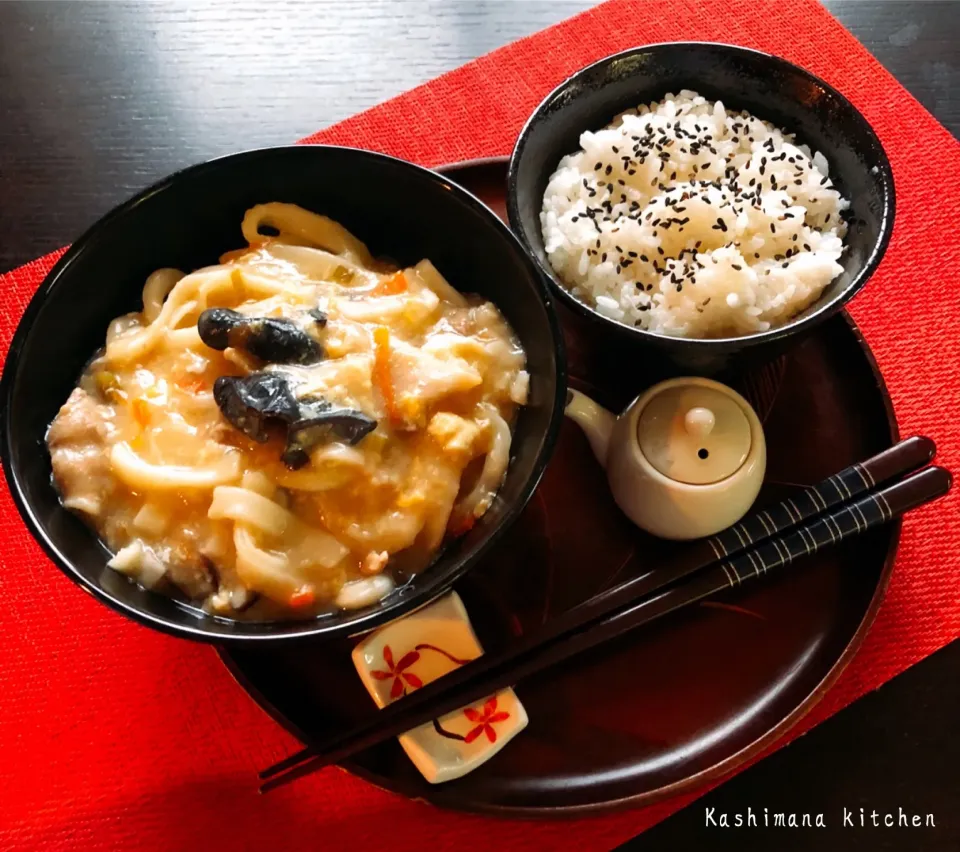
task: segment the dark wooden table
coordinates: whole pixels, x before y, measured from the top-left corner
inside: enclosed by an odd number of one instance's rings
[[[246,1],[214,4],[0,2],[0,272],[69,242],[115,204],[179,167],[240,149],[288,142],[385,99],[494,48],[591,6],[590,0],[402,0],[276,0],[268,4]],[[955,643],[642,836],[632,848],[774,850],[960,850],[960,643]],[[955,135],[960,131],[960,3],[883,0],[833,0],[825,4]],[[712,828],[705,813],[745,813],[748,806],[755,812],[825,813],[828,829]],[[934,813],[936,829],[842,828],[843,807],[855,811]]]

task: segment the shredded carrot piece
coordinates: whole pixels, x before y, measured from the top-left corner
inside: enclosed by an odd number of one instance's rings
[[[398,294],[404,292],[408,289],[408,282],[404,273],[401,271],[379,283],[372,293],[378,296]]]
[[[206,389],[207,383],[204,377],[187,373],[183,373],[176,381],[177,388],[188,392],[197,393]]]
[[[453,537],[458,537],[464,535],[474,527],[477,519],[471,514],[461,518],[451,520],[447,531]]]
[[[142,398],[137,398],[132,401],[131,406],[132,414],[135,421],[139,424],[141,428],[145,427],[149,424],[150,418],[149,404]]]
[[[311,606],[315,602],[316,596],[312,587],[308,586],[303,586],[291,595],[288,601],[289,605],[295,608]]]
[[[390,371],[390,330],[381,326],[374,329],[375,359],[373,372],[374,380],[384,401],[390,419],[395,422],[401,420],[396,404],[392,379]]]

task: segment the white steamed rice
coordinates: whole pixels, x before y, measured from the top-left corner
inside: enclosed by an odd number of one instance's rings
[[[795,142],[792,136],[745,112],[727,112],[720,101],[713,103],[686,89],[657,103],[620,114],[609,127],[580,136],[581,150],[563,158],[548,183],[540,216],[548,261],[574,295],[611,319],[662,334],[689,337],[739,336],[781,325],[813,302],[842,270],[839,264],[846,227],[840,213],[850,206],[830,182],[826,158]]]

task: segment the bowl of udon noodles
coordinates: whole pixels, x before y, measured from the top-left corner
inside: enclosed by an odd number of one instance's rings
[[[239,153],[181,171],[115,209],[79,239],[58,262],[28,307],[13,340],[0,385],[3,466],[17,506],[34,536],[65,574],[105,603],[146,625],[188,638],[219,642],[343,637],[366,631],[425,604],[445,591],[489,550],[528,501],[550,456],[562,416],[565,391],[563,344],[549,295],[534,263],[509,231],[485,205],[441,175],[377,153],[327,146],[297,146]]]

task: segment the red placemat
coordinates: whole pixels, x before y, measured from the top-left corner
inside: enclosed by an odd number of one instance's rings
[[[255,771],[286,753],[295,743],[245,697],[209,648],[166,637],[134,625],[78,592],[45,557],[21,524],[6,489],[0,493],[0,849],[299,849],[314,846],[333,849],[448,850],[609,849],[693,800],[691,795],[642,810],[568,823],[509,821],[443,812],[378,790],[338,770],[327,770],[267,798],[256,795]],[[942,463],[960,471],[959,383],[960,341],[951,316],[960,250],[960,145],[824,9],[811,0],[781,0],[759,6],[751,0],[699,3],[688,0],[613,1],[503,49],[307,139],[373,148],[425,164],[508,153],[523,121],[545,93],[568,74],[602,56],[638,44],[680,39],[725,41],[774,52],[804,66],[842,90],[874,125],[893,164],[899,198],[895,236],[880,270],[852,308],[887,378],[903,433],[926,433],[937,439]],[[906,520],[897,564],[885,603],[862,649],[839,682],[792,736],[807,729],[960,635],[960,495],[954,495]],[[22,310],[59,252],[0,276],[0,352],[5,353]]]

